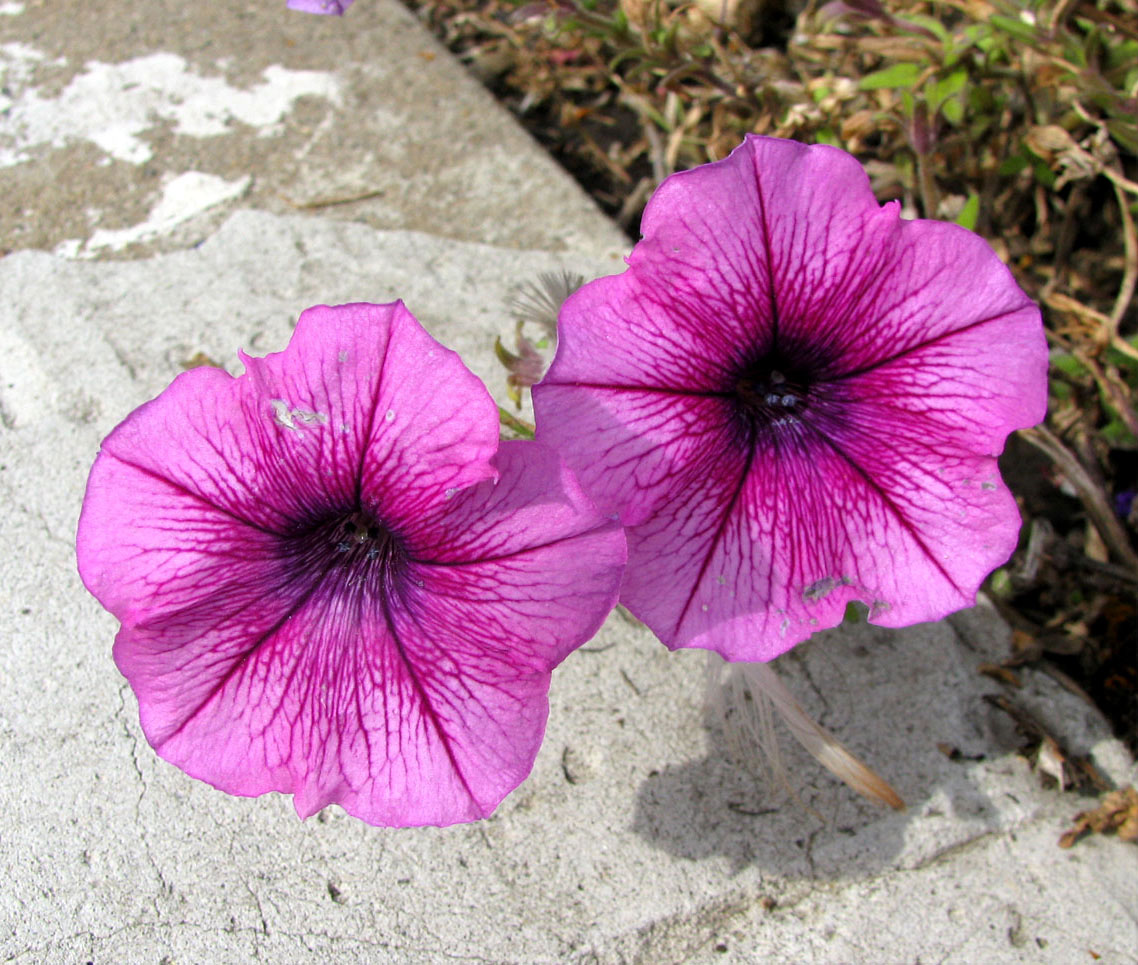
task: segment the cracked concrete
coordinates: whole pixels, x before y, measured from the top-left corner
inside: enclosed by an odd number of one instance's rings
[[[532,775],[487,822],[445,829],[373,830],[332,807],[300,824],[287,798],[231,799],[158,760],[139,731],[136,703],[109,656],[116,625],[80,586],[71,545],[87,472],[102,437],[131,409],[159,392],[187,361],[203,355],[236,370],[236,349],[261,354],[284,347],[297,314],[313,303],[400,298],[505,401],[504,374],[492,356],[493,336],[512,332],[506,303],[514,286],[560,266],[593,275],[621,270],[622,237],[403,10],[387,0],[360,0],[344,20],[286,14],[282,5],[106,4],[61,6],[29,0],[0,17],[0,62],[22,129],[0,128],[0,148],[33,156],[0,169],[0,249],[18,249],[0,261],[0,499],[9,552],[0,557],[0,813],[0,957],[15,962],[428,962],[1073,961],[1134,961],[1138,942],[1138,878],[1133,847],[1095,838],[1062,852],[1055,841],[1086,801],[1046,789],[1016,752],[1013,728],[982,697],[998,688],[975,668],[1003,652],[1008,630],[989,608],[897,633],[863,626],[819,636],[780,665],[799,698],[899,788],[909,812],[883,813],[836,784],[794,746],[783,746],[797,801],[734,763],[703,707],[704,661],[698,653],[670,653],[619,612],[554,674],[548,735]],[[1118,782],[1135,780],[1134,764],[1096,713],[1043,675],[1029,671],[1016,695]],[[175,110],[178,91],[254,92],[271,83],[274,69],[320,72],[323,84],[281,104],[271,124],[191,98],[225,133],[205,133]],[[128,140],[83,139],[65,109],[95,78],[106,108],[133,119]],[[251,175],[247,192],[152,219],[168,186],[190,171],[230,184]],[[148,114],[112,81],[167,52],[165,80],[148,82]],[[135,241],[119,250],[89,244],[102,231]],[[936,744],[958,747],[967,759],[949,760]]]

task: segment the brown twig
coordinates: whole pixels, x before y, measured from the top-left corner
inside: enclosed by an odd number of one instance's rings
[[[1020,430],[1020,436],[1050,457],[1076,491],[1092,523],[1111,552],[1128,567],[1138,571],[1138,556],[1130,545],[1128,535],[1114,514],[1101,488],[1097,486],[1076,455],[1043,424],[1030,429]]]
[[[1119,326],[1134,294],[1138,279],[1138,235],[1134,220],[1129,211],[1128,201],[1121,185],[1117,182],[1113,182],[1120,212],[1123,220],[1124,253],[1125,261],[1124,276],[1113,308],[1109,317],[1110,330],[1109,335],[1110,344],[1132,357],[1138,360],[1138,351],[1119,336]]]
[[[1072,354],[1076,360],[1088,370],[1103,393],[1108,399],[1131,434],[1138,439],[1138,416],[1129,401],[1127,388],[1113,367],[1108,367],[1106,373],[1093,358],[1078,350],[1074,350]]]

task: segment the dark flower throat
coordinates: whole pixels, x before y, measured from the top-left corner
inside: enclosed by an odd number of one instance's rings
[[[288,564],[291,578],[300,581],[308,588],[358,600],[389,598],[392,591],[397,590],[400,577],[408,559],[402,540],[365,510],[355,510],[334,514],[282,540],[282,556]]]
[[[809,407],[812,378],[808,370],[778,352],[771,352],[755,361],[740,366],[727,395],[731,402],[733,421],[739,433],[741,442],[750,445],[761,435],[799,422]]]

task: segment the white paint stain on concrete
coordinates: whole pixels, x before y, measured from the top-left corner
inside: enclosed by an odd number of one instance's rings
[[[145,222],[128,228],[112,230],[98,229],[85,244],[73,239],[62,242],[55,250],[56,254],[65,257],[91,257],[105,249],[113,251],[120,250],[133,243],[144,241],[166,234],[189,219],[218,205],[241,196],[248,188],[250,181],[248,176],[232,182],[213,175],[191,170],[177,176],[166,185],[162,195]]]
[[[33,66],[44,61],[43,55],[24,45],[10,44],[0,47],[0,86],[8,90],[7,98],[0,97],[0,109],[7,115],[0,136],[0,168],[33,160],[36,150],[84,141],[95,144],[110,157],[138,165],[147,162],[153,152],[144,135],[165,121],[177,134],[205,138],[231,133],[237,123],[255,127],[262,136],[272,136],[299,96],[316,96],[338,104],[341,86],[332,72],[296,71],[274,65],[265,69],[262,82],[248,89],[236,88],[220,77],[206,77],[193,71],[182,57],[171,53],[157,53],[117,64],[89,62],[57,97],[45,97],[30,83]]]
[[[9,111],[14,103],[14,94],[22,90],[30,83],[35,67],[41,64],[48,63],[42,53],[29,45],[17,42],[0,44],[0,110]],[[63,62],[58,60],[50,63],[59,64]]]

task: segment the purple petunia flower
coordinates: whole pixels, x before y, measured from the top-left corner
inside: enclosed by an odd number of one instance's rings
[[[895,627],[935,618],[972,603],[981,580],[1014,549],[1020,521],[1015,502],[999,477],[996,462],[1009,430],[1038,423],[1046,411],[1046,348],[1039,312],[985,242],[956,225],[900,220],[896,203],[878,206],[860,164],[839,149],[750,136],[728,159],[669,177],[649,203],[627,272],[592,282],[568,299],[560,316],[558,349],[549,374],[533,391],[538,439],[557,447],[604,511],[617,512],[628,530],[630,560],[620,600],[670,647],[706,647],[731,660],[768,661],[822,628],[839,624],[849,600],[864,600],[874,623]]]
[[[287,8],[312,14],[343,15],[355,0],[288,0]]]
[[[596,510],[554,452],[536,443],[499,442],[497,408],[478,379],[424,330],[401,303],[312,308],[302,315],[287,350],[261,359],[242,356],[247,372],[236,379],[213,367],[184,372],[157,398],[136,410],[107,437],[91,471],[77,541],[80,574],[90,590],[122,624],[113,649],[116,662],[138,696],[143,731],[160,755],[192,775],[236,795],[291,792],[302,818],[333,802],[370,823],[389,825],[447,824],[486,816],[529,772],[544,732],[551,669],[595,632],[615,602],[626,554],[622,530]]]

